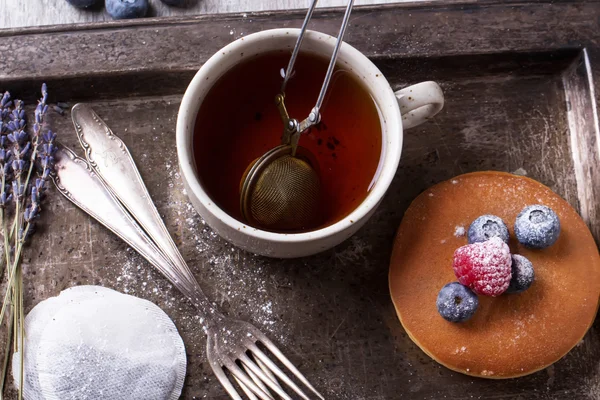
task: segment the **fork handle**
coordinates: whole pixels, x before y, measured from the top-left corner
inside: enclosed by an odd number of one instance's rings
[[[65,197],[106,227],[126,242],[162,273],[167,279],[191,301],[205,320],[204,325],[209,325],[215,320],[223,317],[204,294],[196,280],[191,279],[178,268],[159,250],[157,246],[130,215],[86,161],[64,146],[59,144],[59,149],[56,154],[56,173],[52,177],[56,187]]]
[[[138,169],[126,145],[95,112],[89,104],[79,103],[72,107],[71,115],[78,139],[85,152],[85,156],[90,166],[103,182],[105,186],[124,206],[148,235],[156,244],[160,252],[175,265],[192,285],[197,281],[189,269],[177,247],[173,241],[142,179]]]

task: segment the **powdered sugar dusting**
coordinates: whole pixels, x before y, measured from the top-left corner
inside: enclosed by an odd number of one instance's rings
[[[194,233],[192,237],[196,245],[196,251],[201,254],[211,249],[211,255],[202,261],[200,269],[202,273],[211,276],[218,287],[213,297],[219,309],[227,310],[235,303],[235,312],[249,316],[259,329],[274,333],[277,320],[276,315],[277,305],[272,302],[272,298],[269,294],[270,286],[265,272],[259,258],[246,253],[223,240],[196,214],[192,206],[188,204],[187,211],[195,215],[186,218],[187,227]],[[220,251],[214,252],[215,244],[221,247]],[[281,341],[285,339],[282,334],[276,338]]]
[[[288,342],[285,321],[280,318],[281,311],[273,292],[282,288],[281,283],[274,280],[265,266],[266,261],[262,258],[245,252],[234,246],[218,236],[206,223],[187,200],[185,190],[175,161],[166,157],[163,164],[167,177],[164,183],[167,189],[167,194],[163,204],[156,202],[161,212],[170,215],[162,217],[167,221],[176,221],[174,225],[168,228],[175,240],[184,240],[188,246],[192,244],[191,250],[182,254],[192,272],[209,298],[219,310],[234,317],[249,321],[276,342],[282,344]],[[202,336],[203,321],[180,293],[133,249],[126,248],[115,253],[115,288],[119,291],[151,300],[161,307],[187,335],[191,343],[203,343],[197,336]]]
[[[456,237],[461,237],[465,236],[466,231],[464,226],[460,226],[458,224],[455,228],[454,235]]]
[[[533,277],[534,272],[533,268],[522,268],[521,271],[520,277],[523,279],[527,280],[525,281],[529,281],[534,278]]]

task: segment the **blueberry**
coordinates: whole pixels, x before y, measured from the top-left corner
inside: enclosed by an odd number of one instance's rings
[[[547,206],[541,205],[531,205],[524,208],[519,214],[516,219],[514,228],[516,237],[520,243],[526,247],[536,249],[542,249],[553,245],[559,237],[560,229],[560,222],[555,212]]]
[[[508,244],[509,238],[509,232],[506,225],[502,219],[494,215],[482,215],[472,222],[468,230],[468,243],[470,244],[480,242],[484,242],[494,237],[498,237]]]
[[[171,6],[183,6],[186,2],[188,0],[160,0],[164,3]]]
[[[532,263],[526,257],[516,254],[512,254],[512,261],[511,269],[512,275],[510,283],[506,293],[520,293],[528,289],[534,281],[535,276]]]
[[[99,0],[68,0],[66,1],[75,7],[80,8],[87,8],[93,6],[98,3],[99,3]]]
[[[439,292],[436,303],[438,311],[443,318],[451,322],[461,322],[466,321],[473,316],[478,307],[478,297],[473,291],[457,282],[453,282],[445,285]]]
[[[106,0],[105,4],[107,12],[115,19],[123,19],[138,18],[143,17],[146,15],[148,8],[148,0]]]

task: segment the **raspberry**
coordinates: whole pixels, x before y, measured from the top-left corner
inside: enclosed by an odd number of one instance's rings
[[[453,259],[453,268],[456,276],[460,283],[470,288],[477,294],[495,297],[500,295],[506,291],[509,286],[511,279],[511,265],[512,261],[509,246],[498,237],[494,237],[484,242],[480,242],[466,245],[459,248],[455,251]]]

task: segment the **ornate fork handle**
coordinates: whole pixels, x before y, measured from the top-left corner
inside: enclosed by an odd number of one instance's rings
[[[143,256],[154,266],[178,289],[189,298],[205,320],[205,325],[210,326],[213,320],[224,318],[212,305],[187,267],[183,270],[174,264],[161,252],[150,238],[140,227],[106,185],[104,181],[97,175],[86,161],[61,144],[56,156],[56,174],[52,177],[57,188],[68,199],[93,217],[122,239]]]
[[[135,218],[147,234],[157,245],[159,251],[172,261],[185,277],[188,283],[192,285],[197,285],[196,281],[172,239],[154,204],[129,151],[123,142],[93,110],[88,104],[78,103],[72,109],[72,118],[80,144],[85,151],[85,155],[89,165],[112,193]]]

